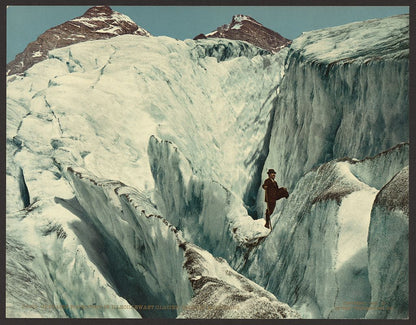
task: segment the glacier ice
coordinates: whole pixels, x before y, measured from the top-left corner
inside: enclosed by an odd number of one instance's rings
[[[174,254],[179,254],[177,246],[168,243],[164,259],[150,249],[155,247],[155,237],[168,234],[163,226],[139,226],[127,208],[105,187],[127,183],[140,190],[140,203],[153,198],[153,179],[148,164],[147,153],[148,141],[153,134],[175,142],[198,166],[202,166],[201,145],[210,151],[214,142],[217,146],[211,159],[213,166],[221,153],[220,148],[234,147],[236,137],[244,134],[230,120],[250,128],[250,118],[258,114],[252,111],[253,107],[271,105],[270,90],[277,86],[281,77],[281,62],[285,56],[259,56],[255,47],[239,42],[226,42],[226,58],[217,50],[207,50],[212,57],[205,57],[199,52],[206,48],[214,48],[219,44],[213,41],[198,45],[194,42],[181,42],[167,38],[144,38],[132,36],[123,36],[108,41],[88,42],[53,51],[49,59],[34,66],[22,76],[10,77],[8,91],[8,161],[7,168],[9,189],[18,188],[23,175],[30,201],[8,200],[8,209],[11,213],[22,208],[29,203],[30,214],[40,215],[39,224],[32,218],[24,218],[32,221],[32,241],[36,241],[42,219],[50,220],[52,229],[63,229],[69,238],[75,237],[77,245],[66,247],[56,258],[52,243],[44,254],[51,260],[47,267],[60,265],[50,273],[59,275],[51,306],[73,305],[102,306],[107,304],[124,306],[145,301],[149,303],[156,299],[162,304],[184,305],[190,298],[191,289],[182,267],[183,259],[177,258],[177,265],[170,260]],[[175,317],[177,310],[139,310],[140,314],[134,309],[66,309],[57,311],[69,317],[149,317],[159,316]],[[73,285],[73,291],[62,291],[78,274],[90,282],[91,294],[98,290],[97,283],[90,280],[90,273],[99,274],[103,283],[110,283],[121,299],[105,300],[88,296],[81,298],[79,294],[80,286]],[[203,168],[195,171],[212,179],[222,179],[227,174],[240,180],[239,192],[244,192],[244,183],[251,175],[244,173],[244,157],[236,155],[237,175],[231,163],[227,171],[222,159],[214,169]],[[117,179],[119,183],[104,183],[100,186],[73,177],[78,169],[91,180],[90,171],[102,178]],[[252,136],[244,135],[253,146],[249,148],[240,143],[240,149],[256,152],[258,141],[264,137],[263,129],[253,128]],[[130,227],[123,218],[112,219],[113,214],[120,213],[120,204],[124,207],[123,211],[130,222]],[[269,118],[269,109],[265,107],[260,118],[264,125]],[[171,271],[160,265],[169,259],[176,271]],[[173,273],[178,275],[176,282],[178,286],[168,283]],[[83,255],[74,262],[72,255],[79,250]],[[96,239],[88,238],[84,229],[90,229]],[[229,137],[219,134],[215,135],[212,130],[223,130]],[[243,78],[248,71],[257,78]],[[233,158],[231,150],[224,159]],[[101,251],[96,251],[95,245],[103,246]],[[159,264],[145,266],[144,261]],[[148,246],[143,246],[144,237],[148,240]],[[251,112],[249,116],[242,116],[241,112]],[[68,216],[66,222],[60,219],[62,215]],[[142,254],[141,248],[153,256]],[[65,172],[72,165],[74,172]],[[246,90],[244,97],[238,89]],[[256,298],[251,296],[250,301],[254,303]],[[60,238],[66,245],[67,239]],[[138,237],[133,236],[134,228]]]
[[[185,239],[196,244],[218,256],[224,257],[229,261],[233,260],[237,249],[244,251],[248,249],[254,244],[259,242],[269,234],[270,230],[266,229],[262,220],[255,221],[248,215],[243,203],[236,194],[219,183],[209,178],[200,175],[194,172],[192,166],[179,149],[169,142],[160,140],[152,137],[149,142],[149,156],[151,169],[154,177],[159,199],[156,201],[162,203],[159,208],[172,224],[183,232]]]
[[[335,158],[348,157],[361,159],[377,154],[402,142],[407,142],[409,137],[408,122],[408,14],[391,18],[357,23],[305,33],[293,42],[286,60],[285,76],[280,87],[280,94],[274,117],[273,128],[270,141],[270,151],[263,169],[263,176],[269,166],[274,166],[283,185],[293,189],[297,181],[309,170]]]
[[[409,314],[409,200],[409,167],[407,166],[395,175],[393,179],[384,186],[377,195],[371,214],[371,219],[368,237],[368,245],[369,279],[372,286],[371,299],[371,307],[366,314],[366,318],[399,319],[408,318]]]
[[[101,251],[103,243],[102,239],[87,222],[59,204],[42,200],[21,211],[8,215],[7,223],[6,286],[7,317],[40,318],[63,318],[67,317],[76,318],[141,318],[140,314],[134,309],[124,309],[114,308],[109,306],[124,306],[129,305],[125,299],[119,296],[110,278],[103,275],[108,266],[105,252]]]
[[[241,272],[273,293],[280,299],[300,311],[304,318],[364,318],[370,305],[372,287],[369,282],[372,272],[378,273],[377,269],[368,270],[367,245],[367,235],[374,202],[378,189],[361,181],[354,173],[364,175],[368,170],[368,163],[372,163],[373,169],[385,173],[378,177],[387,183],[392,172],[397,173],[408,164],[408,144],[404,144],[370,158],[361,161],[346,159],[338,159],[322,165],[302,177],[286,202],[279,203],[271,219],[274,230],[256,250],[252,252],[245,264],[238,268]],[[390,168],[383,168],[386,161],[392,162]],[[361,301],[361,306],[347,304]]]
[[[195,294],[190,303],[183,309],[177,318],[210,318],[208,319],[227,318],[273,319],[290,318],[299,318],[299,314],[287,305],[278,301],[275,296],[265,290],[253,282],[245,278],[231,268],[225,260],[220,258],[215,258],[210,254],[191,244],[186,244],[186,254],[187,260],[184,264],[190,275],[190,280],[194,289]]]
[[[405,219],[405,212],[386,208],[391,202],[383,198],[388,182],[408,164],[408,19],[406,15],[304,33],[290,48],[273,55],[244,42],[212,39],[179,41],[166,37],[143,37],[131,35],[73,45],[49,52],[49,59],[35,65],[22,75],[7,77],[7,156],[6,171],[7,193],[7,314],[16,317],[194,317],[243,317],[369,318],[406,317],[406,298],[397,298],[407,285],[403,282],[393,296],[387,296],[380,283],[393,287],[398,279],[378,271],[381,266],[405,268],[405,264],[389,264],[377,249],[383,224],[377,225],[377,215],[385,216],[386,224]],[[290,187],[290,199],[279,201],[272,219],[274,227],[271,234],[260,217],[264,211],[263,193],[260,186],[266,168],[276,168],[278,185]],[[391,233],[391,242],[398,239],[394,252],[404,257],[406,222],[402,222],[400,230]],[[40,293],[35,303],[53,306],[48,310],[18,310],[36,291]],[[184,309],[135,310],[134,305],[188,306]],[[377,313],[370,308],[388,299],[396,311]],[[222,308],[217,299],[242,307],[240,311]],[[24,272],[30,275],[31,284],[25,289]],[[123,306],[127,308],[98,308],[106,305]],[[201,303],[219,308],[196,308]],[[347,305],[353,301],[363,302],[361,306]],[[62,308],[71,305],[85,308]]]
[[[285,304],[278,301],[273,295],[251,281],[245,278],[232,269],[224,259],[215,258],[208,252],[192,244],[186,242],[179,231],[158,214],[158,212],[142,193],[119,182],[98,179],[81,171],[69,167],[66,172],[74,185],[76,195],[101,234],[108,238],[106,242],[118,242],[128,261],[121,260],[117,262],[128,265],[133,268],[133,273],[122,267],[118,272],[118,280],[122,282],[126,274],[132,277],[124,290],[134,288],[136,292],[121,292],[122,296],[131,295],[129,301],[132,306],[147,304],[155,307],[150,310],[139,310],[145,317],[157,317],[204,318],[208,316],[212,318],[270,318],[298,318],[299,314]],[[266,307],[258,309],[257,305],[265,300]],[[162,310],[166,306],[176,306],[171,310]],[[215,287],[216,297],[212,296],[213,285]],[[122,283],[117,283],[121,291]]]

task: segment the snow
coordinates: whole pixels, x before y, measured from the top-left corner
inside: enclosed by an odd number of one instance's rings
[[[81,22],[84,24],[88,24],[89,21],[93,22],[96,21],[101,21],[106,22],[111,19],[116,21],[117,22],[123,22],[123,21],[135,24],[135,22],[129,17],[125,15],[118,12],[114,11],[112,15],[111,16],[105,15],[96,16],[92,17],[81,17],[73,19],[70,21]]]
[[[37,51],[33,53],[32,56],[33,57],[41,57],[42,56],[42,52],[41,51]]]
[[[98,274],[106,270],[110,274],[102,274],[104,284],[112,278],[120,295],[130,303],[141,300],[137,297],[165,297],[170,300],[161,303],[185,304],[190,294],[185,285],[174,286],[160,282],[162,278],[169,280],[174,273],[165,268],[166,259],[181,274],[183,260],[179,257],[176,264],[171,261],[172,256],[179,253],[168,243],[163,251],[153,252],[157,258],[154,266],[143,264],[152,258],[140,254],[137,247],[142,232],[135,223],[134,213],[110,192],[89,188],[86,183],[72,178],[65,170],[70,166],[83,171],[83,175],[95,174],[91,179],[103,178],[117,180],[136,188],[147,201],[156,196],[148,155],[149,140],[154,135],[160,139],[174,143],[172,151],[185,151],[175,166],[186,182],[202,175],[204,182],[212,183],[213,188],[224,188],[217,181],[229,175],[228,185],[241,193],[250,175],[245,172],[244,157],[234,154],[223,157],[221,147],[246,151],[240,127],[250,128],[250,118],[259,114],[252,108],[273,105],[267,89],[278,86],[281,76],[281,62],[285,56],[259,56],[260,50],[246,43],[231,41],[209,42],[201,43],[188,40],[183,42],[164,37],[145,39],[131,34],[107,40],[81,43],[49,52],[49,59],[37,64],[27,71],[25,77],[9,79],[8,96],[8,142],[9,158],[8,167],[10,189],[19,187],[19,169],[21,167],[32,205],[36,200],[33,212],[41,216],[38,223],[34,218],[25,218],[33,221],[30,241],[27,245],[40,252],[41,248],[33,244],[38,242],[39,228],[45,227],[43,219],[62,225],[69,238],[72,230],[80,240],[63,251],[58,259],[51,245],[45,253],[67,270],[78,264],[80,268],[73,271],[83,275],[93,266],[86,267],[90,257],[74,260],[74,254],[78,251],[96,256],[88,247],[92,246],[82,230],[84,222],[90,222],[98,236],[105,242],[110,266],[93,258]],[[242,201],[233,194],[233,205],[238,209],[237,213],[229,206],[228,226],[224,226],[224,237],[235,246],[266,234],[261,224],[247,215]],[[79,285],[66,295],[61,290],[74,278],[72,272],[55,270],[61,284],[53,294],[76,305],[80,302]],[[147,246],[153,248],[155,238],[163,238],[169,243],[169,234],[164,227],[146,225]],[[139,290],[132,296],[118,274],[132,274],[132,280],[142,284],[143,295]],[[244,137],[254,146],[247,154],[255,153],[257,142],[262,140],[263,131],[254,128]],[[75,195],[79,202],[75,211],[84,210],[82,224],[74,230],[70,227],[80,216],[71,214]],[[216,233],[218,219],[206,218],[206,233]],[[221,206],[206,205],[206,216],[214,214],[221,219]],[[12,212],[22,208],[20,200],[8,200],[8,211]],[[87,317],[88,312],[79,310],[63,313],[69,317]],[[260,123],[265,126],[269,118],[267,107],[260,110]],[[228,198],[227,189],[211,202]],[[113,218],[122,206],[125,214],[123,218]],[[98,284],[92,280],[90,292],[96,292]],[[190,160],[199,167],[193,170],[188,165]],[[94,304],[93,299],[86,296],[85,303]],[[119,311],[105,311],[106,315],[116,315]],[[67,215],[68,221],[62,224],[62,214]],[[187,281],[186,276],[180,275],[177,281]],[[240,229],[234,236],[232,226]],[[165,311],[165,315],[172,317],[173,312]],[[172,213],[166,213],[166,218],[172,218]],[[245,78],[248,71],[253,78]],[[242,97],[239,89],[246,90]],[[183,229],[184,234],[193,229]],[[134,314],[139,317],[135,310],[129,310]]]
[[[231,26],[231,29],[237,30],[241,29],[242,25],[243,24],[235,24],[235,26],[234,24],[232,28]]]
[[[95,31],[95,32],[102,33],[114,33],[118,34],[116,33],[121,30],[121,27],[117,26],[112,26],[110,27],[109,27]]]
[[[294,311],[286,304],[280,302],[271,294],[253,282],[245,278],[232,269],[225,260],[219,258],[215,258],[209,253],[191,244],[186,244],[186,267],[190,275],[190,279],[194,288],[194,295],[190,303],[182,309],[178,318],[206,318],[210,319],[215,318],[236,318],[240,319],[245,318],[253,319],[276,318],[299,318],[299,314]]]
[[[347,59],[351,61],[356,60],[365,61],[376,56],[397,57],[408,56],[408,36],[409,15],[400,15],[398,16],[381,19],[376,19],[323,29],[304,33],[298,38],[293,41],[291,48],[295,51],[301,51],[303,56],[311,61],[317,60],[327,63]]]
[[[207,37],[210,36],[214,35],[218,32],[216,30],[207,34],[206,35]]]
[[[129,17],[125,15],[115,11],[109,16],[100,12],[98,16],[88,17],[81,17],[70,20],[70,22],[77,22],[81,23],[86,26],[94,29],[97,27],[96,22],[104,22],[111,25],[110,26],[99,30],[95,30],[95,32],[102,33],[111,33],[118,34],[117,31],[120,30],[120,23],[128,23],[136,26],[136,23]],[[146,36],[151,36],[144,28],[138,27],[137,31]]]
[[[95,318],[99,317],[112,318],[141,318],[135,310],[127,309],[115,309],[105,306],[116,305],[129,305],[127,301],[120,297],[109,280],[102,275],[102,270],[108,268],[103,258],[103,254],[98,252],[102,243],[100,238],[91,227],[78,217],[60,205],[53,205],[44,201],[40,201],[30,210],[9,215],[7,221],[7,241],[12,244],[7,251],[7,272],[6,303],[12,307],[8,311],[10,317],[28,317],[57,318],[70,317]],[[29,286],[36,287],[38,291],[33,291],[28,287],[26,292],[20,281],[21,276],[30,277]],[[24,269],[23,273],[16,267],[17,263]],[[85,232],[85,237],[81,236],[78,230]]]
[[[377,170],[377,178],[390,182],[391,173],[398,172],[408,164],[408,145],[401,145],[394,149],[361,161],[351,160],[335,160],[322,165],[303,176],[299,181],[287,200],[278,201],[275,212],[271,217],[273,230],[270,234],[243,263],[236,263],[236,269],[249,278],[261,285],[294,308],[305,318],[365,318],[371,304],[372,288],[369,281],[373,274],[378,275],[376,268],[368,269],[368,255],[367,251],[370,247],[367,240],[374,199],[379,192],[371,181],[369,165],[373,172]],[[355,306],[346,306],[346,302],[363,302],[362,309]],[[366,175],[371,184],[367,184],[355,175]],[[386,169],[386,164],[392,165]]]
[[[342,201],[338,214],[340,229],[338,243],[338,257],[336,263],[336,268],[337,270],[349,259],[362,249],[367,247],[367,236],[370,219],[371,211],[376,194],[377,195],[378,191],[374,189],[365,189],[351,194]]]
[[[249,21],[256,24],[260,25],[262,24],[260,24],[250,17],[249,16],[243,15],[239,14],[241,15],[237,15],[233,16],[233,21],[239,23],[246,21]]]
[[[113,263],[118,262],[117,266],[113,265],[113,275],[116,279],[117,286],[121,294],[126,295],[131,305],[147,304],[183,306],[190,300],[192,291],[188,280],[188,276],[183,268],[184,254],[180,246],[183,240],[173,227],[165,224],[158,216],[158,212],[148,200],[144,194],[117,181],[106,180],[100,179],[93,175],[89,175],[83,170],[78,169],[74,171],[68,168],[67,175],[73,184],[76,196],[100,234],[104,237],[110,238],[107,248],[109,255],[119,254],[119,258],[113,257]],[[141,313],[147,317],[175,317],[175,311],[155,310],[146,311],[142,309]],[[136,288],[136,292],[131,292],[130,286]],[[129,280],[124,278],[125,273],[129,275]]]

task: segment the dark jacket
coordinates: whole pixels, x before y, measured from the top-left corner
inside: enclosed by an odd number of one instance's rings
[[[269,178],[267,178],[262,186],[265,191],[265,202],[274,202],[282,198],[288,198],[289,194],[286,188],[284,187],[279,187],[276,181],[273,180]]]
[[[265,191],[265,202],[272,202],[277,200],[278,198],[278,190],[279,188],[277,182],[269,178],[267,178],[262,186]]]

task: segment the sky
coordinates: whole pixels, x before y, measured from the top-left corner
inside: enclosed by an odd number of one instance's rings
[[[181,40],[192,38],[201,33],[207,34],[220,26],[231,22],[232,16],[238,14],[245,14],[255,19],[266,27],[275,31],[289,39],[294,39],[307,31],[346,24],[351,22],[377,18],[381,18],[410,12],[407,6],[245,6],[110,6],[115,10],[128,16],[139,25],[155,36],[168,36]],[[24,50],[27,45],[48,29],[71,19],[82,15],[90,6],[8,6],[6,12],[7,26],[7,62],[13,60],[16,55]]]

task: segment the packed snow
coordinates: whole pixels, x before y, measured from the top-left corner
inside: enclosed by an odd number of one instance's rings
[[[42,55],[43,54],[39,51],[37,51],[33,53],[32,56],[33,57],[41,57]]]
[[[349,62],[356,61],[367,63],[371,60],[376,60],[381,57],[385,59],[402,58],[407,58],[409,51],[409,15],[400,15],[398,16],[381,19],[374,19],[366,21],[350,23],[350,24],[306,32],[293,41],[291,48],[296,52],[298,52],[309,61],[316,61],[326,63],[337,62],[345,60]]]

